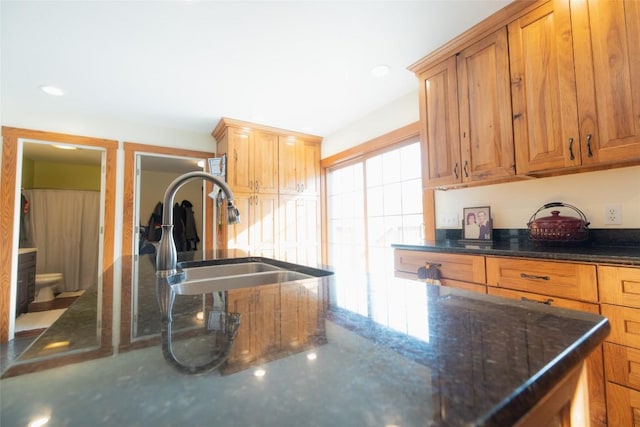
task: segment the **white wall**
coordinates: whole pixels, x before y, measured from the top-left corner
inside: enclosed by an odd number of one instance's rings
[[[161,128],[136,123],[116,122],[89,117],[43,114],[39,114],[37,110],[32,112],[9,111],[3,111],[2,126],[6,126],[83,136],[144,144],[195,150],[214,152],[216,147],[214,138],[208,133],[200,133],[188,132],[175,129]],[[211,122],[211,132],[218,123]]]
[[[457,215],[461,221],[463,207],[490,206],[495,228],[526,228],[528,220],[538,208],[551,201],[561,201],[575,206],[583,212],[591,223],[590,228],[640,228],[640,166],[617,169],[530,180],[519,182],[445,191],[436,191],[436,217],[438,221],[443,215]],[[403,97],[332,135],[326,136],[323,141],[322,157],[325,158],[389,132],[402,126],[419,120],[418,91]],[[621,204],[623,222],[621,226],[604,225],[604,207],[609,204]],[[544,210],[537,217],[550,215],[550,210]],[[578,215],[570,210],[563,211],[564,214]]]
[[[381,109],[377,110],[333,134],[324,137],[322,144],[321,158],[325,158],[338,153],[347,149],[375,138],[396,129],[415,122],[419,120],[419,104],[418,93],[417,90],[401,97]]]

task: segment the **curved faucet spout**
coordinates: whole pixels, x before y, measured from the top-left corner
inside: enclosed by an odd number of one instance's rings
[[[173,231],[174,221],[172,208],[175,196],[179,188],[187,182],[198,179],[206,180],[219,186],[224,193],[227,199],[227,208],[228,224],[239,223],[239,213],[237,209],[233,204],[233,194],[229,186],[224,180],[204,171],[193,171],[180,176],[170,183],[165,192],[163,202],[163,216],[162,233],[157,252],[156,261],[156,273],[158,277],[167,277],[176,273],[177,257],[177,253],[173,236]]]

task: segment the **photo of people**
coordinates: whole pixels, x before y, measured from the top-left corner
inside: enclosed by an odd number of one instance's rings
[[[464,219],[463,230],[464,239],[479,240],[492,240],[492,229],[490,213],[490,207],[477,207],[475,208],[464,208]]]

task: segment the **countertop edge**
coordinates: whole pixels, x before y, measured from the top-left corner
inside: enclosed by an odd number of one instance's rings
[[[544,259],[545,260],[574,261],[580,262],[599,263],[633,266],[640,266],[640,248],[638,248],[638,255],[634,256],[623,253],[616,254],[616,248],[599,248],[590,253],[573,252],[568,248],[542,247],[536,250],[526,249],[511,249],[495,248],[490,245],[477,244],[477,245],[457,246],[448,242],[443,243],[425,244],[391,244],[392,248],[418,251],[478,255]],[[611,253],[601,253],[610,250]],[[626,253],[630,249],[625,249]]]

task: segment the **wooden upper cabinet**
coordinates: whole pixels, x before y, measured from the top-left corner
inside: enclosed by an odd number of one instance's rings
[[[222,119],[212,134],[217,142],[217,152],[221,154],[226,153],[227,157],[226,171],[227,175],[227,182],[235,193],[245,193],[278,194],[278,138],[277,134],[244,126],[244,121],[236,123],[228,119]]]
[[[640,158],[640,2],[636,0],[618,1],[578,0],[571,2],[572,17],[574,24],[574,43],[581,137],[582,159],[584,164],[622,161]]]
[[[515,167],[508,50],[507,31],[505,27],[460,52],[457,57],[457,67],[462,171],[461,173],[463,182],[476,181],[515,175]]]
[[[426,188],[461,183],[462,169],[460,151],[456,57],[452,56],[447,60],[418,74],[419,85],[419,98],[421,123],[423,178],[423,186]]]
[[[640,45],[640,3],[636,1],[552,0],[508,25],[517,173],[527,173],[598,164],[637,161],[640,157]]]
[[[274,134],[259,131],[255,131],[254,136],[253,158],[254,166],[254,191],[257,193],[278,194],[278,136]]]
[[[445,61],[418,74],[420,86],[421,129],[423,142],[424,188],[480,181],[515,175],[508,50],[506,27],[503,28],[473,44]]]
[[[320,145],[316,142],[293,136],[279,136],[279,169],[280,171],[279,178],[280,194],[294,194],[319,195],[320,191]]]
[[[508,25],[511,72],[513,109],[513,121],[516,156],[516,169],[519,174],[581,165],[580,137],[578,127],[578,113],[574,69],[571,19],[568,0],[555,0],[546,3]]]
[[[218,150],[224,150],[227,154],[226,166],[227,170],[227,181],[234,191],[239,192],[248,192],[252,191],[254,179],[253,170],[254,159],[252,155],[253,139],[253,132],[233,128],[229,128],[223,143],[219,143]],[[225,147],[221,147],[224,143]]]

